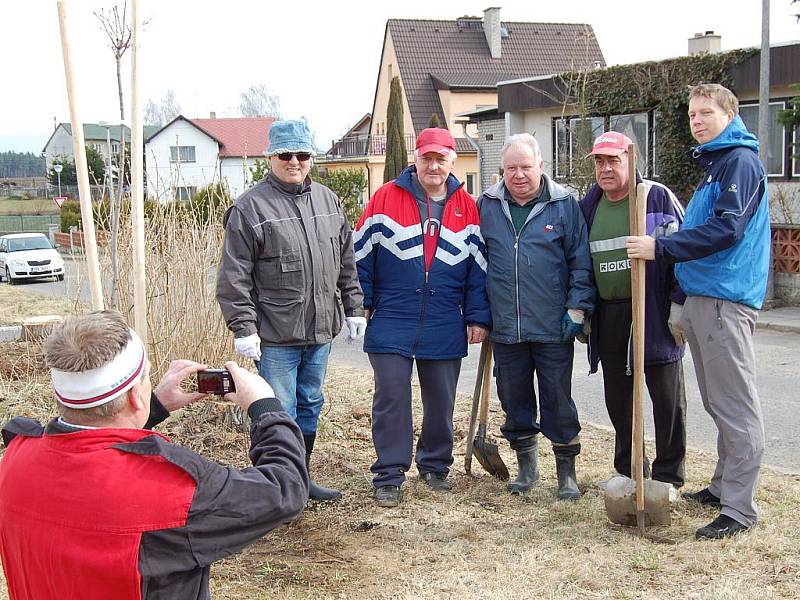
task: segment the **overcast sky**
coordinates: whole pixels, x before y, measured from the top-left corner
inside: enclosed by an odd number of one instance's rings
[[[159,99],[172,88],[186,117],[235,116],[240,93],[252,84],[265,83],[280,99],[284,117],[307,117],[322,150],[371,109],[387,18],[454,19],[463,15],[482,15],[490,0],[450,2],[407,0],[402,2],[313,0],[275,1],[138,0],[141,14],[150,21],[142,37],[140,71],[142,103]],[[722,36],[722,50],[760,45],[761,0],[670,0],[562,1],[508,0],[499,3],[502,21],[584,22],[592,25],[609,65],[686,55],[688,38],[699,31],[713,30]],[[41,152],[56,122],[70,121],[55,0],[0,0],[0,74],[0,150]],[[69,0],[67,6],[80,115],[83,122],[119,121],[117,91],[113,56],[93,11],[113,6],[112,0]],[[800,39],[800,28],[793,13],[800,13],[800,2],[792,6],[790,0],[771,0],[771,43],[779,43]],[[129,51],[125,56],[124,80],[127,118],[130,109]]]

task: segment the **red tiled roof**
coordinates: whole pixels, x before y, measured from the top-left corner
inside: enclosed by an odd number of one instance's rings
[[[242,118],[186,119],[218,141],[221,145],[219,153],[220,157],[262,156],[267,148],[269,127],[276,120],[271,117],[258,117],[254,118]]]

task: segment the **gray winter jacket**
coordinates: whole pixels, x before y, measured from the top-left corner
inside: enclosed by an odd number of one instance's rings
[[[525,342],[561,342],[561,321],[567,309],[580,309],[590,314],[594,307],[594,291],[586,222],[574,196],[547,176],[543,174],[543,185],[548,185],[550,200],[535,204],[518,236],[511,221],[504,183],[500,182],[483,193],[478,201],[482,234],[487,248],[487,289],[493,321],[491,340],[507,344]]]
[[[219,266],[216,295],[228,327],[237,338],[259,333],[263,344],[275,346],[328,343],[341,331],[344,316],[363,316],[363,297],[355,267],[351,229],[338,198],[330,189],[309,179],[303,184],[286,184],[270,175],[237,199],[224,217],[225,232],[221,262]]]

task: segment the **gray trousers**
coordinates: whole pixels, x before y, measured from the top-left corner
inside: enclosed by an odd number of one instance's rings
[[[708,489],[721,499],[722,513],[747,526],[754,525],[758,517],[758,509],[754,499],[764,447],[764,430],[761,407],[756,388],[755,357],[752,338],[758,313],[753,308],[729,301],[706,297],[693,296],[687,298],[682,315],[682,321],[690,347],[704,408],[713,419],[718,430],[717,446],[718,461]]]

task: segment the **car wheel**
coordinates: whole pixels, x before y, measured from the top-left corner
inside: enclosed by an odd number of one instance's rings
[[[7,266],[5,272],[5,277],[10,285],[16,285],[17,283],[12,277],[8,268]]]
[[[65,274],[60,274],[56,276],[58,282],[59,281],[64,281],[65,276],[63,275]]]

